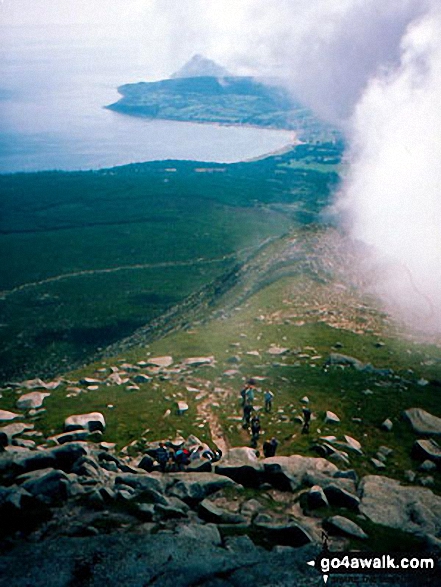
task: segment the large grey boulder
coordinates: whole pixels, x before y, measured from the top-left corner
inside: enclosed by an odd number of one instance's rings
[[[285,587],[319,585],[321,580],[320,574],[304,563],[317,557],[319,549],[314,545],[279,552],[253,548],[243,549],[236,553],[223,548],[221,537],[215,525],[185,524],[178,534],[160,532],[150,535],[144,533],[139,535],[127,533],[76,538],[71,536],[45,541],[19,544],[8,550],[0,558],[0,583],[5,586],[24,587],[72,587],[76,585],[118,585],[134,587],[143,587],[150,585],[157,587],[221,586],[260,587]]]
[[[404,417],[410,424],[414,432],[420,435],[441,435],[441,419],[431,414],[420,408],[410,408],[404,412]]]
[[[288,457],[283,456],[277,457],[270,457],[263,460],[265,480],[270,483],[275,487],[284,491],[295,491],[303,485],[320,485],[327,482],[338,472],[338,468],[333,464],[323,458],[305,457],[298,455],[293,455]]]
[[[42,407],[45,398],[50,396],[50,393],[45,393],[34,391],[21,396],[16,403],[17,408],[26,410],[31,409],[37,409]]]
[[[324,491],[330,505],[340,507],[344,507],[353,510],[358,510],[360,503],[360,499],[355,495],[339,486],[335,484],[331,484],[324,488]]]
[[[359,360],[351,356],[346,355],[338,353],[331,353],[326,361],[326,365],[331,365],[350,366],[358,370],[362,370],[365,365]]]
[[[360,511],[375,523],[417,534],[424,534],[438,535],[441,531],[441,498],[433,493],[430,489],[410,486],[403,486],[396,480],[386,477],[373,475],[363,478],[360,484],[361,498]]]
[[[239,487],[233,480],[225,476],[209,473],[178,473],[168,476],[169,482],[167,489],[167,494],[177,497],[187,503],[193,505],[201,501],[210,495],[221,489],[228,487]]]
[[[165,489],[165,483],[163,478],[159,473],[143,474],[144,473],[137,474],[125,473],[117,476],[115,480],[115,484],[126,485],[140,491],[152,491],[162,494]]]
[[[55,458],[55,468],[60,469],[68,473],[70,473],[76,462],[81,458],[89,454],[90,449],[86,442],[70,442],[45,452],[49,454]]]
[[[249,487],[257,487],[262,483],[264,470],[262,462],[258,460],[255,450],[248,447],[238,447],[229,450],[222,458],[216,466],[215,470],[217,474],[226,476],[240,484]]]
[[[212,523],[206,524],[190,524],[180,527],[177,532],[177,536],[192,541],[196,540],[200,544],[219,546],[222,544],[222,538],[216,525]]]
[[[218,507],[212,502],[205,498],[199,505],[198,510],[198,515],[206,521],[218,524],[240,524],[246,522],[246,520],[241,514],[233,513]]]
[[[312,538],[305,528],[295,522],[291,521],[286,523],[264,522],[259,522],[255,521],[254,525],[257,529],[264,533],[264,537],[267,542],[274,544],[296,547],[300,547],[312,542]]]
[[[48,505],[56,504],[66,500],[68,496],[68,485],[70,481],[67,475],[61,470],[46,469],[39,471],[35,471],[24,475],[28,478],[21,484],[22,488]]]
[[[412,456],[417,459],[421,460],[425,460],[427,459],[433,462],[441,469],[441,446],[432,439],[420,439],[415,442],[412,448]]]
[[[321,487],[315,484],[309,491],[307,495],[307,505],[309,509],[315,509],[329,506],[329,503],[325,493]]]
[[[0,455],[0,475],[6,482],[10,482],[19,475],[26,472],[46,468],[55,467],[56,463],[55,457],[48,451],[34,451],[26,448],[18,447],[8,447]]]
[[[368,535],[364,531],[363,529],[354,522],[342,516],[337,515],[331,517],[326,520],[324,525],[331,533],[347,535],[355,538],[362,539],[367,539]]]
[[[69,416],[64,423],[64,431],[68,432],[76,430],[86,430],[90,432],[99,431],[104,432],[106,426],[104,416],[99,412],[92,412],[92,413],[76,415]]]
[[[31,530],[38,524],[50,518],[51,514],[47,506],[39,499],[31,494],[22,487],[15,485],[8,487],[0,487],[0,517],[1,521],[0,528],[0,536],[10,534],[17,530],[25,531],[26,532]]]

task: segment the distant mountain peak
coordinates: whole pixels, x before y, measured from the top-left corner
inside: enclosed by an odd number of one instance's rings
[[[172,73],[171,78],[211,77],[222,77],[231,76],[231,74],[223,67],[218,64],[214,61],[196,53],[185,65],[173,74]]]

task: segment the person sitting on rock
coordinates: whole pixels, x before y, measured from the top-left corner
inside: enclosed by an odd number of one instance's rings
[[[158,449],[156,451],[156,459],[159,465],[162,472],[165,473],[167,469],[168,461],[169,463],[170,454],[167,448],[163,442],[160,442],[159,445]]]
[[[264,393],[265,411],[270,412],[272,408],[272,402],[274,398],[274,394],[272,391],[268,390],[267,389]]]
[[[204,447],[202,446],[198,446],[197,448],[193,449],[193,450],[190,455],[190,462],[201,459],[202,458],[202,454],[204,450]]]
[[[178,449],[175,454],[175,460],[178,470],[180,471],[184,470],[186,466],[190,463],[190,453],[191,452],[184,448],[182,449]]]
[[[275,456],[278,444],[277,438],[273,437],[272,437],[270,441],[266,440],[263,444],[263,449],[264,457],[267,458]]]

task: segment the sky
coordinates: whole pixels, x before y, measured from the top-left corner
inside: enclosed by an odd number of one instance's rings
[[[286,86],[325,119],[341,127],[347,136],[349,169],[336,202],[336,207],[351,237],[367,246],[375,278],[373,286],[388,307],[424,329],[441,331],[441,99],[441,3],[435,0],[6,0],[0,3],[0,28],[5,46],[18,34],[49,48],[52,40],[63,38],[72,47],[85,38],[92,50],[88,58],[104,65],[111,76],[113,64],[127,70],[127,78],[120,82],[163,79],[178,69],[197,52],[215,60],[235,74],[282,77]]]

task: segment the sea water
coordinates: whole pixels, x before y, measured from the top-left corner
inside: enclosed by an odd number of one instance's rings
[[[0,173],[23,171],[95,169],[144,161],[171,159],[223,162],[232,162],[256,157],[279,149],[292,142],[294,133],[287,131],[144,119],[121,114],[103,107],[118,100],[117,85],[148,79],[148,72],[127,62],[122,50],[112,52],[112,44],[97,44],[92,40],[74,34],[71,39],[63,30],[49,34],[41,27],[20,27],[5,31],[0,25],[0,33],[6,41],[0,49]]]

